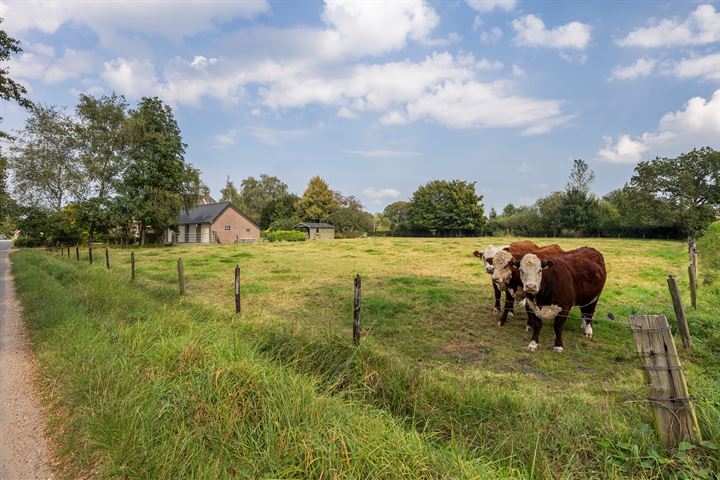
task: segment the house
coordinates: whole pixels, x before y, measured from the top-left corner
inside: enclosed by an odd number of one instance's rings
[[[305,223],[300,223],[294,226],[295,229],[305,232],[309,240],[318,240],[335,239],[335,231],[333,225],[325,223],[315,223],[303,222]]]
[[[260,227],[236,208],[230,202],[208,203],[202,202],[197,206],[189,210],[180,209],[177,232],[168,229],[166,236],[166,243],[232,243],[257,242],[260,238]]]

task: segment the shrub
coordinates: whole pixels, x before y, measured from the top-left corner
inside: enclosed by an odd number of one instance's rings
[[[278,230],[276,231],[271,231],[267,233],[267,239],[272,242],[279,241],[306,241],[306,234],[300,231],[290,230]]]
[[[32,237],[22,236],[14,240],[13,244],[15,248],[34,247],[38,247],[43,245],[43,240]]]
[[[720,270],[720,221],[710,224],[703,236],[698,239],[697,242],[698,249],[702,266],[708,267],[716,270]]]

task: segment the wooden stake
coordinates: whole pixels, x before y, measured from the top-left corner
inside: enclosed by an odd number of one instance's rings
[[[241,308],[240,285],[240,269],[239,265],[236,265],[235,270],[235,281],[234,285],[235,305],[235,310],[237,314],[241,314]]]
[[[669,275],[667,281],[679,327],[679,331],[682,339],[684,348],[688,349],[688,350],[692,348],[692,341],[690,337],[688,324],[683,310],[680,294],[675,278],[671,275]]]
[[[696,300],[697,278],[692,264],[688,265],[689,285],[691,297],[691,305],[693,309],[696,309]]]
[[[93,263],[92,250],[92,246],[89,246],[89,264],[91,264]]]
[[[699,276],[698,278],[699,273],[699,261],[697,249],[696,249],[692,252],[691,257],[691,264],[693,268],[694,282],[697,287]]]
[[[354,300],[353,323],[353,341],[356,346],[360,343],[361,332],[360,319],[361,291],[361,278],[359,274],[356,274],[354,281]]]
[[[635,341],[636,349],[644,364],[648,378],[650,395],[648,399],[654,407],[658,432],[663,444],[673,447],[686,440],[698,446],[702,439],[697,419],[684,377],[668,322],[664,315],[639,315],[630,317],[630,323]]]
[[[109,252],[108,247],[105,247],[105,254],[106,266],[109,271],[110,267]]]
[[[135,280],[135,256],[134,252],[131,252],[131,280]]]
[[[76,244],[76,261],[78,261],[79,263],[80,257],[79,250],[79,246],[80,245]]]
[[[185,286],[184,269],[183,265],[182,258],[178,258],[178,278],[180,293],[182,295],[184,295],[186,291]]]

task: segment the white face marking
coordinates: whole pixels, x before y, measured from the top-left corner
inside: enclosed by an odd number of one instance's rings
[[[536,351],[539,346],[540,345],[533,340],[529,343],[528,348],[531,351]]]
[[[493,256],[493,264],[494,268],[492,273],[493,281],[497,283],[507,283],[510,281],[512,274],[511,263],[513,258],[509,251],[501,250]]]
[[[482,252],[482,257],[484,261],[485,265],[486,273],[492,274],[494,269],[493,265],[490,261],[495,255],[502,247],[496,247],[492,245],[488,245]]]
[[[527,254],[520,260],[520,277],[524,290],[528,293],[534,294],[539,292],[542,278],[542,264],[539,258],[533,254]]]

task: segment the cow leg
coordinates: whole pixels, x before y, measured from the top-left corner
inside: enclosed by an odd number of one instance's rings
[[[494,305],[493,314],[498,314],[500,310],[501,292],[494,282],[493,283],[494,295],[495,301]]]
[[[508,290],[506,290],[506,294],[504,307],[500,318],[497,322],[497,326],[502,326],[507,322],[508,315],[512,314],[512,310],[514,305],[514,299]]]
[[[542,320],[534,314],[531,310],[530,306],[526,304],[526,309],[528,317],[528,324],[532,329],[532,337],[527,349],[531,351],[536,351],[539,345],[539,337],[540,331],[542,327]]]
[[[597,300],[592,303],[581,308],[581,313],[582,321],[581,326],[583,329],[586,337],[592,338],[593,333],[592,324],[592,320],[597,304]]]
[[[554,321],[555,342],[554,351],[559,352],[563,352],[563,346],[562,335],[564,328],[570,309],[562,309],[555,318]]]

